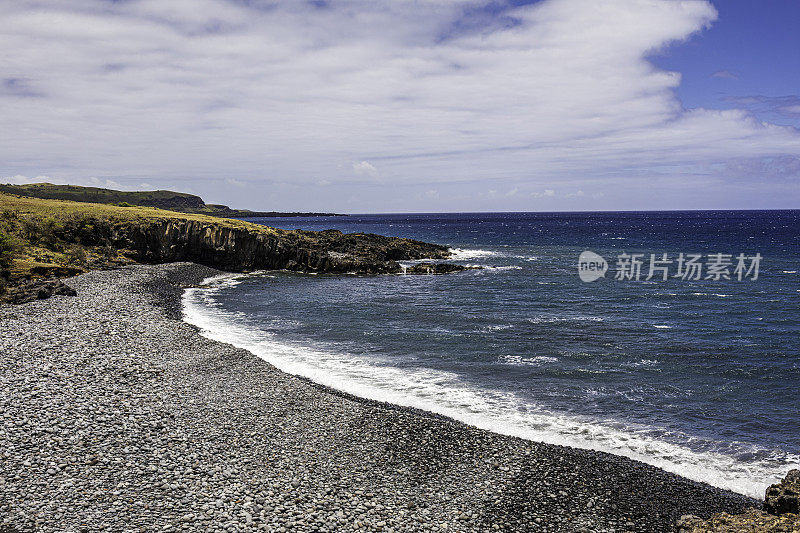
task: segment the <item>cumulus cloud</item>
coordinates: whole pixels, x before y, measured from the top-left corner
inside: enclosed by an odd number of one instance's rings
[[[723,167],[730,158],[776,158],[800,152],[800,136],[796,130],[757,121],[747,110],[683,109],[675,94],[681,74],[657,69],[646,58],[707,28],[718,15],[707,0],[547,0],[523,7],[492,1],[493,10],[478,9],[490,0],[429,0],[385,2],[334,0],[321,7],[312,3],[216,0],[120,2],[39,0],[4,3],[0,15],[0,107],[0,156],[5,174],[53,174],[70,181],[89,175],[113,176],[119,182],[145,175],[148,181],[189,179],[210,199],[243,205],[258,197],[226,186],[225,178],[249,181],[253,189],[269,190],[274,179],[293,183],[296,187],[273,190],[286,208],[310,209],[308,187],[315,187],[320,175],[342,187],[315,207],[357,197],[365,209],[385,199],[385,192],[360,188],[359,180],[378,177],[401,184],[395,194],[407,194],[410,210],[420,186],[450,186],[479,195],[499,179],[504,190],[545,182],[575,191],[579,178],[648,194],[650,177],[657,173],[662,187],[683,185],[669,177]]]
[[[531,196],[535,198],[550,198],[555,197],[555,191],[552,189],[546,189],[543,191],[535,191],[531,193]]]
[[[357,175],[362,176],[366,176],[377,177],[379,174],[377,168],[373,165],[367,161],[353,162],[352,165],[353,170]]]

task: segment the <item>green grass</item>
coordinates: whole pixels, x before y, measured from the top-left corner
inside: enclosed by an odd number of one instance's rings
[[[189,220],[273,235],[287,232],[239,220],[197,214],[181,213],[149,207],[112,205],[21,197],[0,193],[0,280],[11,281],[41,277],[72,275],[96,268],[101,268],[131,262],[124,250],[114,249],[105,237],[115,225],[145,223],[155,220]]]

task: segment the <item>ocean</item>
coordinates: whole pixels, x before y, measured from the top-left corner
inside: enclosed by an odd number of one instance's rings
[[[184,319],[200,327],[204,335],[248,349],[280,369],[356,395],[432,411],[493,431],[538,441],[603,451],[636,459],[695,480],[761,498],[766,487],[800,463],[800,211],[418,214],[358,215],[336,218],[257,218],[250,221],[281,228],[376,233],[446,244],[454,250],[453,262],[485,267],[448,275],[349,276],[269,272],[221,276],[210,281],[210,289],[188,289],[184,296]],[[598,279],[586,283],[579,274],[579,256],[588,250],[601,258],[590,267]]]

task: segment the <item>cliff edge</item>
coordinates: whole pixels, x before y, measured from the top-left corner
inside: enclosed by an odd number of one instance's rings
[[[451,255],[447,247],[414,240],[370,234],[345,234],[337,230],[315,232],[281,230],[247,222],[194,214],[182,214],[149,207],[135,206],[128,207],[20,197],[0,193],[0,281],[7,287],[5,300],[19,301],[15,288],[30,286],[30,280],[72,276],[92,269],[109,268],[132,262],[151,263],[189,261],[227,271],[282,270],[321,273],[388,274],[404,272],[398,260],[444,259]],[[439,265],[423,270],[412,270],[408,273],[444,273],[466,269],[459,265]]]

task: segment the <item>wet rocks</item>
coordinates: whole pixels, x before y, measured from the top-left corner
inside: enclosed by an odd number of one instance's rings
[[[477,266],[469,266],[447,263],[436,263],[424,262],[409,266],[402,272],[405,274],[444,274],[469,270],[480,269],[483,267]]]

